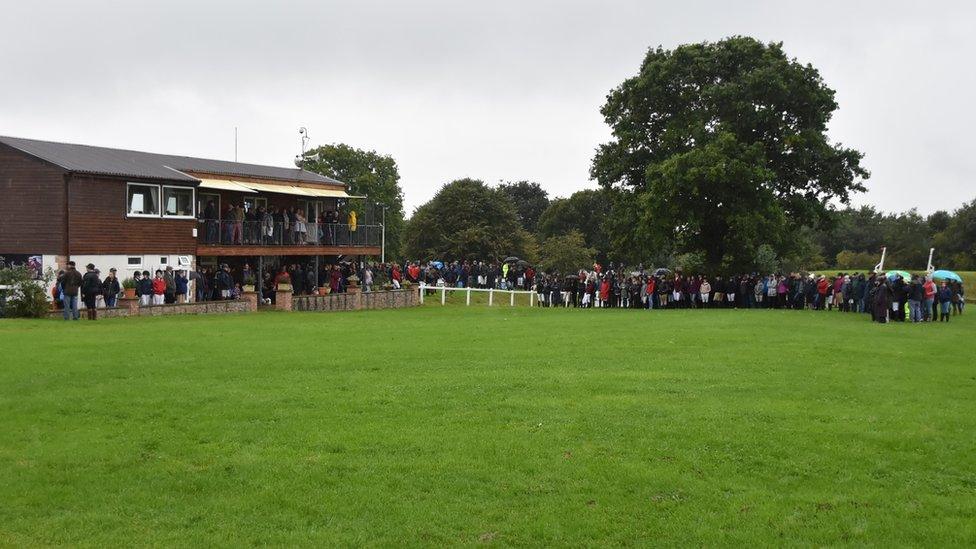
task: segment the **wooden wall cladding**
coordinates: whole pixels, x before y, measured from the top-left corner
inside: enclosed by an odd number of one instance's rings
[[[68,188],[69,216],[69,246],[71,254],[196,254],[196,242],[192,230],[198,227],[197,221],[159,218],[131,218],[126,216],[126,180],[83,176],[75,176],[70,179]]]
[[[65,193],[64,171],[60,168],[30,156],[6,145],[0,144],[0,253],[64,255],[65,251],[64,201]]]

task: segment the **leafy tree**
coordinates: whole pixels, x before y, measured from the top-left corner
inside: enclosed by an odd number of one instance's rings
[[[552,236],[543,241],[539,250],[539,265],[547,271],[568,274],[575,273],[580,269],[592,265],[596,253],[594,249],[585,246],[585,239],[579,231],[571,230],[568,234]]]
[[[826,127],[836,106],[833,91],[825,85],[816,69],[788,58],[779,43],[764,44],[752,38],[734,37],[715,43],[686,44],[673,50],[653,49],[648,52],[638,74],[611,91],[602,112],[613,133],[613,140],[599,147],[590,173],[604,188],[622,187],[634,190],[644,211],[638,222],[660,241],[675,240],[677,253],[703,251],[708,268],[744,266],[752,261],[759,243],[769,243],[780,256],[790,255],[796,242],[787,236],[803,225],[812,226],[827,214],[829,200],[847,203],[852,193],[864,190],[861,181],[870,175],[860,165],[862,153],[828,142]],[[678,199],[681,208],[667,203]]]
[[[547,193],[538,183],[526,181],[513,182],[499,184],[498,189],[505,193],[512,201],[515,207],[517,216],[523,228],[528,231],[535,233],[539,218],[548,207],[550,202]]]
[[[869,252],[854,252],[849,250],[845,250],[838,253],[833,266],[839,269],[864,270],[868,270],[874,267],[878,260],[878,256]]]
[[[606,228],[607,220],[611,219],[613,200],[612,191],[603,189],[584,190],[573,193],[569,198],[555,198],[539,218],[537,234],[542,241],[553,236],[565,235],[575,230],[583,235],[585,246],[595,250],[597,259],[602,262],[607,261],[610,244]]]
[[[398,257],[400,253],[400,243],[404,222],[403,193],[399,183],[400,178],[396,162],[391,156],[355,148],[345,144],[333,144],[318,147],[309,151],[300,163],[307,170],[334,178],[350,185],[350,194],[368,197],[370,202],[385,204],[387,208],[385,216],[386,228],[386,249],[388,257]],[[381,211],[372,212],[372,223],[380,224],[382,218]],[[367,220],[361,216],[360,224]],[[355,200],[352,206],[356,207]]]
[[[952,268],[960,270],[970,270],[976,268],[976,199],[954,211],[949,222],[944,230],[934,235],[933,244],[937,250],[937,258],[936,262],[938,266]]]
[[[764,273],[770,273],[777,272],[780,267],[780,261],[774,249],[768,244],[763,244],[758,247],[753,261],[755,268]]]
[[[430,201],[418,208],[406,225],[404,232],[404,251],[409,258],[424,259],[502,259],[510,254],[531,260],[533,251],[532,237],[520,225],[510,198],[502,191],[487,187],[482,181],[470,179],[460,179],[444,185]]]
[[[952,216],[947,211],[939,210],[928,216],[926,220],[929,228],[932,233],[938,233],[946,230],[949,226],[952,220]]]

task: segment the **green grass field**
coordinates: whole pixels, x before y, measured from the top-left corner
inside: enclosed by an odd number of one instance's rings
[[[410,310],[328,314],[272,313],[218,317],[143,318],[74,323],[0,320],[0,545],[145,546],[340,545],[779,545],[959,546],[976,544],[976,342],[972,312],[943,325],[876,325],[857,315],[803,311],[596,311],[438,306]]]

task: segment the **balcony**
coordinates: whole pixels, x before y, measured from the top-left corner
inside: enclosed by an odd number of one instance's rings
[[[379,255],[381,250],[382,225],[357,225],[355,229],[346,224],[326,223],[304,223],[300,226],[304,231],[296,230],[295,224],[286,224],[279,222],[265,223],[254,221],[235,222],[231,221],[205,220],[199,222],[197,250],[198,256],[248,256],[271,255]]]

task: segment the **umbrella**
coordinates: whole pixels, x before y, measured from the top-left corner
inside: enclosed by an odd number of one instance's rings
[[[944,279],[953,280],[958,282],[962,282],[962,278],[956,273],[951,271],[945,270],[938,270],[933,272],[931,276],[935,279]]]
[[[673,271],[669,270],[671,269],[663,268],[659,268],[655,270],[653,274],[656,276],[663,276]]]
[[[530,264],[526,261],[522,260],[518,260],[517,264],[519,267],[526,268],[530,266]]]
[[[442,269],[443,267],[443,263],[440,261],[432,261],[430,264],[438,269]]]
[[[504,258],[503,262],[507,263],[511,263],[518,262],[520,258],[512,256],[511,256]]]
[[[888,271],[886,274],[887,278],[894,280],[897,276],[901,276],[905,280],[911,280],[911,274],[905,271],[901,271],[895,270],[897,271]]]

